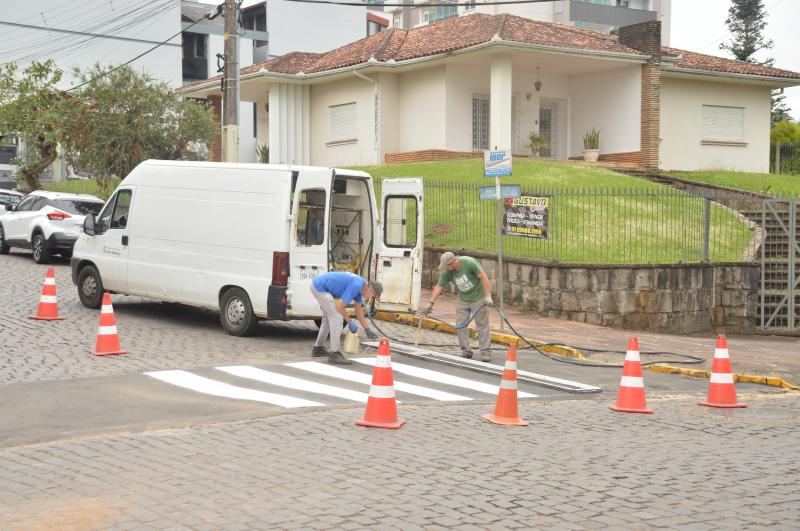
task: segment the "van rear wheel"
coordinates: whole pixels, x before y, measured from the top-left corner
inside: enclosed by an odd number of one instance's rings
[[[222,296],[220,307],[220,318],[223,328],[230,334],[236,336],[245,336],[252,335],[255,331],[259,322],[252,309],[252,305],[246,292],[240,288],[236,287],[228,289]]]

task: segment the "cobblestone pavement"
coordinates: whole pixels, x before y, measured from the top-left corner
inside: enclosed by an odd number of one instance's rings
[[[149,529],[175,528],[208,529],[437,529],[522,528],[721,529],[759,528],[796,529],[800,523],[800,465],[797,459],[800,412],[797,394],[742,396],[751,406],[744,410],[715,410],[697,407],[694,396],[653,399],[654,416],[611,413],[603,401],[524,402],[520,415],[532,423],[527,428],[495,426],[479,418],[489,405],[403,406],[399,412],[409,422],[399,430],[357,428],[353,423],[362,410],[340,409],[136,434],[108,435],[0,450],[0,528]]]

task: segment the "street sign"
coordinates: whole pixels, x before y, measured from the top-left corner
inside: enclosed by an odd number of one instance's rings
[[[512,155],[510,150],[501,150],[497,151],[484,151],[485,177],[492,177],[511,176],[511,163]]]
[[[521,196],[521,189],[520,185],[500,185],[500,191],[501,199],[514,198]],[[497,187],[493,185],[494,186],[488,186],[480,187],[480,200],[492,200],[497,199]]]

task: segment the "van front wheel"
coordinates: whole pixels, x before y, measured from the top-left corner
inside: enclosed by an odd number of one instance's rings
[[[255,331],[258,325],[258,321],[252,309],[252,306],[249,298],[245,291],[240,288],[229,288],[223,295],[221,299],[220,312],[220,318],[223,328],[230,334],[236,336],[245,336],[252,335]]]
[[[78,278],[78,292],[81,303],[87,308],[94,309],[98,309],[102,306],[103,290],[103,286],[101,278],[97,270],[94,266],[88,265],[81,269]]]

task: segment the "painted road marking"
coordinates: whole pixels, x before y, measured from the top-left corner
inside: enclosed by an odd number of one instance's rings
[[[395,372],[452,386],[460,387],[492,395],[497,396],[499,391],[499,386],[485,383],[440,372],[401,363],[392,362],[392,370]],[[351,358],[355,361],[362,364],[374,366],[376,358]],[[518,398],[533,398],[539,395],[518,391]]]
[[[146,375],[170,384],[215,396],[243,400],[249,400],[267,403],[287,408],[322,406],[326,404],[309,400],[244,388],[200,376],[181,370],[170,370],[166,371],[156,371],[143,373]]]
[[[304,362],[288,363],[285,365],[318,374],[363,384],[370,385],[372,380],[372,375],[362,373],[350,370],[343,369],[329,365],[311,361],[313,362]],[[471,398],[425,387],[394,381],[394,388],[399,391],[426,397],[442,401],[467,401],[472,400]]]
[[[366,403],[369,395],[366,393],[328,385],[308,380],[301,379],[260,369],[250,366],[228,366],[226,367],[216,367],[216,369],[238,377],[250,379],[270,384],[293,389],[338,397],[363,403]]]

